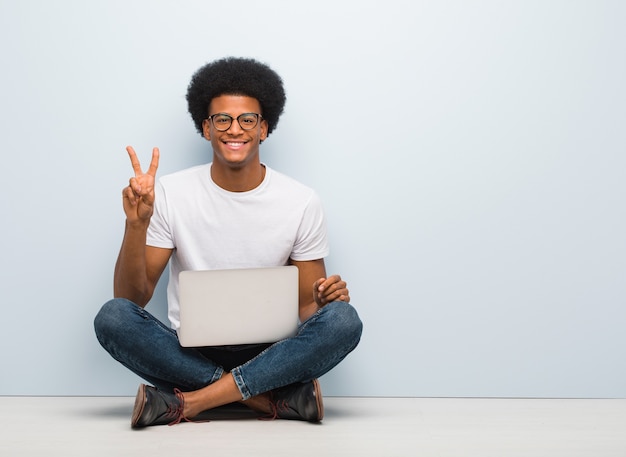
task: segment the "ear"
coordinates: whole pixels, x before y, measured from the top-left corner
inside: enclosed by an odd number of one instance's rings
[[[202,123],[203,136],[206,140],[210,141],[210,122],[208,119],[204,119]]]
[[[267,138],[268,134],[268,128],[269,130],[268,122],[264,119],[262,119],[261,124],[260,141],[264,141]]]

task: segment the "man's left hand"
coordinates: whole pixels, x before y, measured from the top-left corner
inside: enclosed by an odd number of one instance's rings
[[[336,301],[341,301],[349,303],[350,299],[349,292],[347,288],[347,283],[338,275],[333,275],[327,278],[319,278],[313,285],[313,294],[315,301],[320,308],[331,302]]]

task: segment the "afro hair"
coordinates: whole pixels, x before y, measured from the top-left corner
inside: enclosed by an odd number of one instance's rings
[[[274,130],[283,111],[286,99],[282,80],[278,74],[268,66],[253,59],[228,57],[205,64],[193,76],[187,90],[188,110],[199,133],[202,134],[202,124],[208,115],[209,105],[213,98],[223,95],[240,95],[247,96],[257,99],[261,105],[262,115],[268,124],[268,135]]]

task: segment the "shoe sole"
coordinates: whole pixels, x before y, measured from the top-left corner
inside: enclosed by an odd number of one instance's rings
[[[140,383],[135,401],[133,412],[131,420],[131,428],[137,428],[138,421],[142,414],[146,403],[145,385]]]
[[[317,422],[323,421],[322,420],[324,416],[324,409],[322,395],[320,385],[318,380],[314,378],[313,383],[314,389],[317,409],[319,414],[318,413],[318,417]]]

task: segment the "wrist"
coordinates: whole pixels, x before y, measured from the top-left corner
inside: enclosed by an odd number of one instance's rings
[[[127,217],[126,222],[126,228],[129,230],[137,231],[141,231],[143,232],[147,231],[149,225],[150,219],[145,220],[139,219],[128,219]]]

